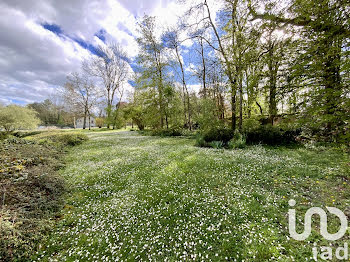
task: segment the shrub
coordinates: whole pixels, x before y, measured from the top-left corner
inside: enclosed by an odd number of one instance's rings
[[[208,147],[208,143],[206,142],[201,134],[197,134],[196,137],[196,141],[195,145],[199,147]]]
[[[205,142],[209,143],[213,141],[222,141],[224,145],[228,145],[227,144],[233,137],[233,133],[231,129],[225,128],[213,128],[215,129],[210,129],[204,132],[203,133],[203,138]]]
[[[151,131],[151,135],[156,136],[166,137],[177,136],[182,136],[182,134],[183,130],[179,128],[170,128],[168,129],[156,129]]]
[[[244,135],[238,132],[235,132],[234,136],[228,143],[228,147],[229,149],[240,148],[244,148],[246,145],[246,139]]]
[[[0,141],[8,138],[9,135],[8,132],[0,132]]]
[[[243,122],[243,128],[244,132],[247,132],[257,129],[261,124],[258,119],[252,118],[251,119],[247,119],[244,121]]]
[[[250,131],[247,131],[245,135],[246,135],[246,142],[249,144],[257,144],[261,143],[269,145],[280,145],[294,143],[296,142],[296,138],[299,134],[300,136],[301,130],[299,129],[294,129],[284,130],[278,127],[277,127],[270,125],[262,125],[255,129]]]
[[[213,141],[208,144],[213,148],[218,149],[220,149],[224,147],[224,143],[221,141]]]
[[[80,133],[56,132],[42,132],[42,133],[31,137],[32,139],[37,141],[41,144],[43,144],[54,145],[54,144],[62,146],[75,146],[80,144],[88,140],[88,137],[84,134]]]
[[[24,137],[36,135],[41,133],[44,131],[16,131],[18,132],[14,132],[13,135],[14,136],[20,138],[24,138]]]
[[[15,105],[8,105],[10,106],[0,108],[0,127],[4,129],[4,130],[8,132],[20,129],[33,129],[37,127],[39,125],[40,121],[36,116],[36,112],[35,111],[28,108],[23,107]]]
[[[58,136],[58,141],[60,141],[60,143],[71,146],[75,146],[83,143],[83,142],[88,140],[88,138],[86,135],[82,134],[63,134],[65,135]]]
[[[95,119],[96,123],[96,125],[100,128],[102,128],[104,126],[105,120],[105,119],[100,117]]]
[[[233,137],[234,136],[232,130],[227,128],[213,128],[201,132],[201,133],[197,134],[196,139],[196,146],[203,147],[211,147],[218,148],[227,147],[229,142]]]

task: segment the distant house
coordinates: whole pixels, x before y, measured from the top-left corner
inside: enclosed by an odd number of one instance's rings
[[[84,118],[82,117],[77,119],[76,120],[76,128],[83,128],[84,122]],[[96,127],[96,123],[95,118],[91,117],[90,118],[90,127]],[[86,120],[86,128],[89,128],[89,117],[87,117]]]

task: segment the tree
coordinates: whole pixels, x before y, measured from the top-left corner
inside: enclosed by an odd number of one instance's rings
[[[258,4],[249,0],[249,6],[250,12],[254,19],[260,19],[266,21],[271,21],[281,27],[290,28],[299,33],[299,50],[298,55],[294,62],[294,71],[291,77],[297,81],[304,80],[303,88],[308,89],[303,115],[312,121],[308,123],[315,123],[322,136],[335,140],[337,136],[346,133],[346,125],[347,111],[346,106],[348,98],[348,85],[346,79],[347,64],[349,60],[346,54],[349,49],[350,24],[349,19],[348,0],[342,0],[335,1],[327,0],[314,1],[298,0],[291,0],[283,10],[278,9],[279,4],[275,1],[267,1],[264,5],[259,7],[264,13],[257,12]]]
[[[96,125],[100,128],[102,128],[104,124],[105,120],[104,118],[99,117],[95,119],[96,123]]]
[[[120,45],[116,44],[111,44],[106,46],[99,46],[96,57],[95,56],[89,60],[83,62],[83,69],[91,76],[96,77],[102,81],[104,88],[107,107],[106,109],[107,113],[107,127],[109,128],[112,123],[114,127],[115,125],[116,118],[118,114],[117,113],[119,106],[124,94],[124,87],[123,85],[127,78],[129,71],[128,61],[127,54]],[[118,102],[114,105],[116,98]]]
[[[64,97],[67,102],[77,111],[82,113],[84,118],[83,129],[87,128],[86,127],[86,123],[88,117],[90,130],[90,123],[91,109],[95,106],[97,101],[100,96],[98,90],[92,82],[85,76],[81,75],[77,73],[73,73],[67,77],[67,81],[64,86]]]
[[[283,67],[289,69],[287,64],[285,62],[285,53],[287,53],[288,46],[290,42],[289,38],[278,37],[275,33],[275,26],[270,23],[266,26],[266,33],[265,40],[266,42],[262,44],[262,51],[264,54],[262,60],[266,65],[265,73],[267,81],[266,80],[266,85],[268,92],[268,103],[269,123],[274,126],[274,120],[277,115],[278,111],[277,105],[279,101],[279,97],[282,93],[284,79],[281,71]]]
[[[51,125],[56,125],[60,126],[65,125],[70,125],[71,123],[71,118],[72,118],[70,113],[65,111],[63,105],[61,105],[57,102],[57,98],[58,94],[55,94],[56,101],[54,103],[51,99],[46,99],[42,102],[35,102],[31,104],[28,104],[28,107],[36,111],[37,113],[38,118],[41,120],[41,124],[46,126]]]
[[[156,114],[159,118],[159,125],[162,129],[168,117],[166,108],[165,93],[166,84],[165,84],[167,60],[166,58],[164,44],[155,36],[155,17],[145,16],[139,24],[139,31],[141,35],[137,40],[141,50],[138,58],[138,62],[141,66],[141,74],[140,83],[143,88],[150,88],[154,90],[154,102],[156,102],[158,109],[158,113]]]
[[[37,118],[36,113],[33,109],[28,108],[15,105],[8,105],[10,106],[2,107],[0,109],[0,127],[4,129],[5,131],[10,132],[15,130],[24,129],[33,129],[37,127],[40,123],[40,120]]]
[[[221,37],[217,28],[212,18],[212,16],[207,0],[204,0],[203,5],[207,13],[207,19],[213,31],[216,40],[219,48],[212,47],[219,52],[223,59],[223,63],[225,67],[225,72],[229,80],[231,95],[231,103],[232,119],[231,126],[232,130],[236,130],[236,106],[237,84],[237,76],[240,75],[236,72],[231,60],[228,51],[225,47]],[[236,0],[231,3],[232,7],[232,26],[233,24],[232,32],[235,32],[236,15],[238,0]],[[232,44],[235,45],[235,35],[236,34],[232,33]]]
[[[192,127],[191,116],[190,99],[189,92],[186,82],[185,77],[185,72],[183,60],[181,54],[181,41],[179,38],[179,29],[169,29],[168,31],[163,34],[162,39],[166,46],[167,47],[171,50],[173,50],[176,58],[176,60],[180,68],[181,74],[181,78],[182,90],[183,98],[184,118],[184,122],[191,131]],[[186,113],[187,110],[187,115]]]

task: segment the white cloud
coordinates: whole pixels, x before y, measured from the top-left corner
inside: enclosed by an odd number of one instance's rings
[[[196,92],[194,93],[198,94],[201,88],[201,84],[189,84],[191,85],[187,85],[187,86],[191,93],[192,92]]]
[[[80,64],[81,59],[91,54],[69,38],[60,37],[45,29],[36,22],[31,15],[27,15],[20,10],[4,5],[0,5],[0,33],[2,36],[0,44],[0,63],[4,65],[0,70],[0,97],[2,101],[19,101],[30,102],[42,99],[53,91],[54,86],[61,85],[64,81],[67,73],[76,69]]]
[[[138,48],[135,38],[137,34],[137,20],[145,14],[157,16],[157,21],[163,29],[175,25],[178,17],[186,11],[193,1],[184,1],[183,5],[174,0],[89,0],[24,0],[1,0],[0,5],[0,32],[1,36],[0,43],[0,103],[8,103],[15,101],[22,101],[26,103],[43,100],[59,86],[63,85],[67,74],[79,70],[82,60],[90,56],[89,52],[72,39],[78,38],[95,46],[104,44],[95,34],[104,29],[106,42],[119,42],[126,50],[130,57],[137,56]],[[42,23],[59,26],[63,32],[60,36],[42,27]],[[192,46],[193,41],[189,40],[182,44],[186,47]],[[131,89],[130,85],[126,84],[128,89]]]

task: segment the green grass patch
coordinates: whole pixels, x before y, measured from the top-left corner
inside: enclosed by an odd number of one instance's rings
[[[195,139],[180,137],[166,137],[142,136],[134,132],[122,132],[109,131],[87,133],[90,140],[68,152],[66,168],[60,172],[73,189],[69,197],[61,219],[53,233],[34,258],[43,261],[166,261],[275,261],[304,261],[311,258],[312,241],[322,241],[318,231],[315,227],[309,241],[293,241],[288,238],[288,200],[292,198],[297,201],[297,213],[300,219],[308,207],[315,206],[336,206],[343,211],[349,204],[349,156],[339,151],[310,149],[302,147],[276,147],[248,146],[243,149],[229,150],[202,148],[195,147]],[[329,232],[336,231],[338,221],[329,219]],[[335,241],[334,245],[342,244]]]

